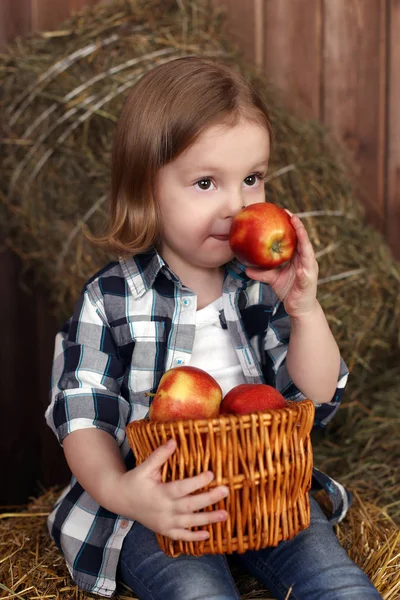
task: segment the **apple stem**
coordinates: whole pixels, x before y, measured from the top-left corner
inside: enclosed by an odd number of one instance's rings
[[[157,394],[149,392],[145,392],[145,393],[144,395],[148,397],[149,396],[153,397]]]
[[[272,245],[272,247],[271,248],[273,253],[282,253],[281,244],[281,242],[279,241],[275,241]]]

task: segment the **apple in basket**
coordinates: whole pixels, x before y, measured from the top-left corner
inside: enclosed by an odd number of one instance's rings
[[[231,389],[225,396],[221,404],[220,411],[221,414],[239,414],[243,415],[258,411],[263,411],[269,409],[280,409],[286,407],[287,403],[285,398],[278,390],[271,386],[264,384],[241,384]]]
[[[223,394],[221,388],[215,379],[205,371],[199,368],[190,366],[181,366],[170,369],[163,374],[149,409],[149,417],[151,421],[163,422],[184,419],[201,419],[218,417]]]
[[[281,208],[271,203],[262,202],[249,205],[238,213],[234,218],[231,225],[229,237],[229,245],[236,256],[244,265],[271,269],[277,267],[290,259],[294,252],[297,244],[297,236],[294,228],[291,223],[289,214]]]

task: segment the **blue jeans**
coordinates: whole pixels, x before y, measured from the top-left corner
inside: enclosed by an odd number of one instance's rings
[[[311,522],[309,527],[301,532],[293,540],[281,542],[277,547],[231,555],[229,561],[234,560],[265,585],[277,600],[284,600],[292,586],[290,600],[375,600],[383,599],[365,574],[355,564],[340,545],[332,528],[316,501],[311,496]],[[241,599],[232,577],[226,555],[204,555],[199,557],[183,555],[173,558],[168,556],[160,549],[154,533],[136,522],[124,541],[120,558],[119,570],[120,578],[142,600],[228,600]]]

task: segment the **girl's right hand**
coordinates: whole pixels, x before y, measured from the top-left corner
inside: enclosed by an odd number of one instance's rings
[[[161,478],[161,468],[176,449],[176,442],[173,438],[155,450],[142,464],[120,476],[115,493],[121,494],[120,499],[125,510],[121,514],[128,518],[139,521],[142,525],[155,532],[169,537],[174,540],[193,541],[206,540],[210,536],[206,530],[192,531],[188,529],[194,526],[203,526],[208,524],[226,520],[228,516],[227,511],[223,510],[196,512],[217,502],[228,495],[229,489],[225,486],[218,486],[206,492],[196,494],[192,493],[210,484],[214,475],[209,471],[196,476],[177,481],[162,483]]]

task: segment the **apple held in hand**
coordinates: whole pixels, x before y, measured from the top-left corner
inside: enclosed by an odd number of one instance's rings
[[[221,403],[220,414],[238,414],[242,415],[269,409],[280,409],[287,406],[286,400],[280,392],[271,386],[264,384],[241,384],[231,389],[226,395]]]
[[[249,205],[238,213],[234,218],[232,222],[229,237],[229,243],[233,252],[242,263],[248,266],[255,266],[267,269],[272,269],[289,260],[293,254],[297,244],[297,238],[295,230],[291,224],[289,214],[284,210],[274,204],[262,202]]]
[[[162,377],[149,409],[149,417],[151,421],[163,422],[184,419],[198,419],[213,418],[218,416],[222,397],[222,391],[216,380],[205,371],[196,367],[182,366],[167,370]]]

